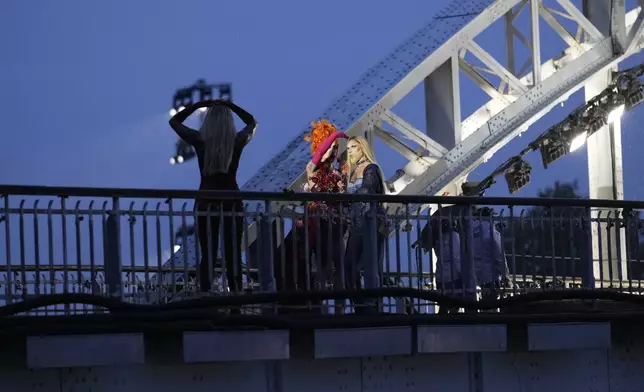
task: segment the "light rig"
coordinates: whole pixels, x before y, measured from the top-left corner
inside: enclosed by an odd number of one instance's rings
[[[195,102],[212,99],[216,91],[219,99],[232,101],[232,85],[229,83],[209,84],[203,79],[201,79],[191,86],[177,90],[174,95],[173,100],[173,105],[169,112],[170,118],[178,112],[182,110],[187,106]],[[169,160],[171,165],[183,163],[195,157],[196,154],[192,146],[180,139],[179,138],[175,144],[175,154]],[[201,121],[203,121],[203,117],[207,109],[201,107],[198,112]],[[194,100],[195,96],[198,97],[197,101]]]
[[[583,146],[588,138],[604,126],[618,120],[623,114],[644,101],[644,84],[638,78],[644,75],[644,64],[629,69],[613,73],[613,81],[609,87],[583,105],[572,112],[561,122],[555,125],[539,136],[518,154],[510,158],[502,164],[487,177],[480,182],[476,194],[488,188],[495,182],[494,177],[504,174],[510,194],[515,193],[530,183],[532,169],[529,163],[523,160],[523,156],[530,152],[539,150],[541,154],[543,167],[546,168],[559,158]]]

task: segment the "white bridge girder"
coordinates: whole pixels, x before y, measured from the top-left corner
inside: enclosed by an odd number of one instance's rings
[[[436,195],[452,187],[514,137],[528,129],[530,125],[591,80],[642,48],[642,16],[639,8],[613,14],[613,19],[622,17],[622,33],[616,28],[613,36],[604,36],[570,0],[455,0],[428,23],[367,72],[318,118],[326,119],[351,136],[369,131],[407,159],[409,163],[388,180],[395,193],[414,195]],[[452,94],[452,108],[443,108],[450,134],[432,128],[423,133],[392,112],[392,108],[424,80],[427,98],[430,93],[430,75],[450,64],[452,74],[450,85],[439,86],[435,94]],[[304,139],[308,126],[256,173],[241,189],[251,191],[280,192],[284,189],[298,189],[305,179],[304,169],[310,158],[309,144]],[[473,41],[494,22],[505,16],[507,37],[508,67]],[[459,69],[492,98],[461,122]],[[561,55],[545,61],[541,60],[540,18],[553,29],[569,47]],[[531,58],[517,72],[514,62],[514,36],[530,47]],[[528,30],[529,41],[513,23],[520,11],[531,12],[531,25]],[[243,245],[252,245],[256,236],[255,222],[250,222]],[[576,22],[578,29],[572,34],[557,17]],[[465,60],[466,53],[472,54],[484,67],[478,67]],[[484,74],[493,74],[501,78],[501,85],[496,87]],[[183,248],[174,254],[175,261],[184,264]],[[383,121],[393,126],[398,132],[388,132],[381,127]],[[432,124],[429,117],[436,115],[428,105],[428,125]],[[190,255],[188,265],[196,265],[196,260]],[[556,2],[564,11],[551,8]]]
[[[617,63],[641,48],[641,32],[638,8],[623,16],[628,34],[625,45],[630,50],[625,53],[614,44],[613,37],[605,37],[570,0],[556,0],[566,13],[547,7],[541,0],[478,0],[472,1],[456,0],[386,58],[370,70],[320,117],[328,120],[350,135],[357,135],[378,127],[383,120],[401,131],[400,135],[390,134],[389,140],[396,139],[398,152],[404,137],[429,152],[427,157],[418,156],[422,172],[390,179],[399,194],[437,194],[452,181],[464,176],[493,152],[541,117],[555,105],[582,87],[597,73]],[[439,144],[392,113],[391,109],[417,85],[455,55],[459,57],[460,68],[486,91],[492,99],[459,124],[462,140],[448,151],[435,148]],[[517,75],[474,42],[474,38],[500,17],[513,12],[514,7],[522,8],[529,3],[533,22],[543,18],[569,45],[569,49],[558,58],[541,63],[539,29],[536,22],[529,29],[531,40],[519,39],[531,45],[531,70]],[[244,190],[265,191],[280,191],[286,188],[297,188],[304,178],[303,170],[310,157],[307,143],[303,139],[305,131],[294,139],[253,177],[244,186]],[[495,88],[477,69],[462,58],[464,51],[471,53],[487,67],[486,71],[498,75],[503,81],[501,88]],[[562,16],[577,23],[580,30],[572,35],[555,17]],[[580,31],[592,40],[582,42]],[[512,31],[522,37],[521,32],[512,25]],[[404,154],[409,158],[409,152],[418,150],[410,147]],[[428,160],[435,161],[432,165],[427,165]]]

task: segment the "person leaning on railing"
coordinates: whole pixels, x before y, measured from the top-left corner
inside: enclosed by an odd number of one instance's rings
[[[180,138],[193,146],[197,155],[201,179],[199,190],[220,190],[239,191],[237,180],[237,172],[244,147],[252,140],[258,123],[251,114],[231,102],[222,100],[206,100],[188,106],[170,119],[170,125]],[[243,209],[242,200],[228,200],[224,201],[206,200],[197,198],[195,208],[201,212],[210,212],[207,216],[198,216],[198,233],[202,256],[199,267],[200,277],[200,291],[205,292],[211,291],[211,273],[213,269],[210,262],[216,260],[219,242],[220,215],[224,213],[223,222],[224,250],[227,282],[231,291],[238,293],[242,290],[242,272],[241,242],[245,221],[241,213]],[[208,108],[199,132],[182,124],[198,108]],[[239,133],[234,126],[233,112],[238,115],[246,125]],[[218,212],[214,216],[212,212]]]

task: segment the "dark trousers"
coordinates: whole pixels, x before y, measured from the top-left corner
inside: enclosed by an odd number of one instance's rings
[[[210,209],[210,216],[198,216],[198,234],[202,255],[199,267],[200,277],[200,291],[205,292],[211,291],[212,273],[216,261],[219,244],[219,234],[221,221],[223,220],[223,235],[224,239],[223,250],[225,261],[227,281],[231,292],[238,293],[242,291],[242,238],[245,221],[243,217],[228,215],[235,211],[239,214],[243,208],[241,204],[223,205],[223,210],[214,203]],[[199,205],[199,212],[208,211],[207,205]]]
[[[492,282],[486,283],[480,285],[482,292],[481,298],[484,300],[487,299],[498,299],[500,286],[499,282]],[[463,290],[463,281],[460,279],[448,282],[436,282],[437,291],[439,291],[443,294],[449,295],[455,291],[453,290]],[[460,307],[440,306],[438,314],[445,315],[443,314],[458,313]]]
[[[384,252],[386,237],[379,231],[374,228],[370,221],[367,220],[363,227],[351,231],[348,238],[345,260],[345,283],[347,289],[359,290],[362,289],[361,276],[361,271],[364,271],[365,284],[365,288],[370,289],[378,288],[382,285],[381,270],[383,266]],[[351,301],[355,308],[355,313],[371,313],[380,309],[381,299],[368,299],[356,298]],[[373,234],[376,244],[370,244],[371,239],[368,237]]]
[[[461,292],[463,289],[463,281],[460,279],[455,279],[457,280],[441,282],[437,281],[436,286],[437,291],[441,292],[441,294],[448,295],[452,294],[456,292]],[[459,306],[454,306],[440,305],[438,314],[443,315],[454,313],[458,313],[459,309]]]

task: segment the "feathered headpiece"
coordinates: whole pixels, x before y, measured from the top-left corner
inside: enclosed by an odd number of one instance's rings
[[[311,142],[311,153],[315,154],[320,145],[327,139],[327,137],[336,132],[337,132],[337,128],[326,120],[322,120],[318,122],[312,122],[311,124],[313,128],[310,133],[306,134],[304,139],[308,142]]]

